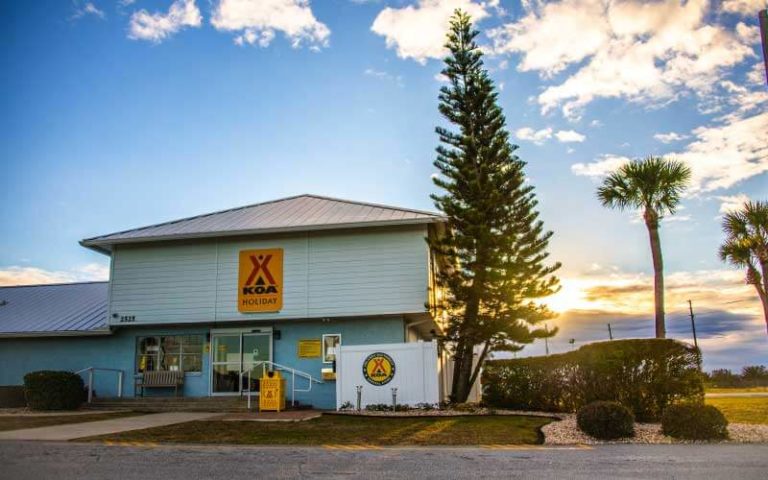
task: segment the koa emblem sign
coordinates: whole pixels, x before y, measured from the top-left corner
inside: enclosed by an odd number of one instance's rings
[[[283,249],[260,249],[258,250],[244,250],[239,253],[238,310],[242,312],[275,312],[282,309],[283,301]]]
[[[373,385],[380,386],[387,384],[392,380],[395,374],[395,364],[393,360],[388,354],[381,352],[377,352],[367,356],[363,363],[363,375],[366,380]]]

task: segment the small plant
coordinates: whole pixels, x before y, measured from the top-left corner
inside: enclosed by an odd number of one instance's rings
[[[580,430],[598,439],[608,440],[626,437],[630,437],[634,435],[634,416],[630,410],[617,402],[601,401],[597,401],[589,404],[581,408],[577,414],[577,424]]]
[[[728,438],[728,422],[720,410],[713,406],[693,403],[671,405],[664,412],[662,419],[662,433],[677,439],[694,440],[719,440]]]
[[[27,373],[24,377],[24,384],[26,400],[29,407],[35,410],[75,410],[84,402],[87,394],[81,377],[71,372],[63,371],[39,371]]]
[[[340,407],[340,410],[353,410],[354,408],[353,404],[349,401],[344,401]]]
[[[473,403],[453,403],[448,406],[452,410],[463,412],[472,412],[472,413],[476,412],[481,408],[479,404]]]
[[[417,403],[414,407],[416,409],[425,411],[429,411],[434,410],[438,408],[437,404],[422,402],[421,403]]]
[[[393,407],[389,404],[382,403],[380,404],[369,404],[365,406],[365,410],[370,411],[391,411]]]

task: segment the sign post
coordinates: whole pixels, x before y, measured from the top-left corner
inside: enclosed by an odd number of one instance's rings
[[[760,28],[762,43],[762,48],[764,60],[764,66],[766,73],[766,80],[768,84],[768,9],[764,9],[758,13],[759,19]]]

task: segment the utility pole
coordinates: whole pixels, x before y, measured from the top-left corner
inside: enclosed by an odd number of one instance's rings
[[[607,324],[609,336],[610,341],[611,340],[613,340],[612,330],[611,328],[611,324],[609,323]]]
[[[546,336],[545,337],[545,352],[547,356],[549,355],[548,336]],[[545,324],[545,331],[547,335],[548,335],[548,324]]]
[[[692,329],[694,344],[696,348],[698,348],[697,337],[695,323],[695,318],[692,306],[692,301],[688,299],[690,315]]]
[[[760,28],[762,42],[762,46],[764,61],[764,65],[766,72],[766,79],[768,82],[768,9],[764,9],[758,13]]]

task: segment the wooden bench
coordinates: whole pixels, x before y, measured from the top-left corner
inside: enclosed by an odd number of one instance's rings
[[[178,371],[147,371],[149,372],[144,372],[142,377],[137,379],[136,387],[141,389],[141,396],[144,397],[144,388],[174,388],[175,390],[174,396],[178,396],[179,387],[182,387],[182,393],[183,395],[184,372]]]

